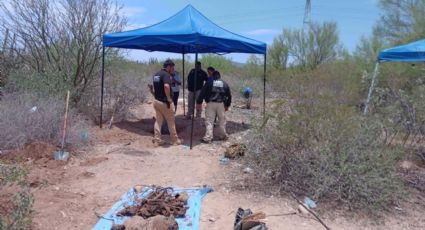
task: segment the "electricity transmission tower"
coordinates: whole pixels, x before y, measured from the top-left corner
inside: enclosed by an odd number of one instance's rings
[[[311,21],[311,0],[306,0],[304,15],[303,22],[303,27],[304,29],[308,29],[310,25]]]

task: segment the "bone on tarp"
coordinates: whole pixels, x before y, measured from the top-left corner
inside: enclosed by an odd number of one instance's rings
[[[169,188],[156,187],[153,192],[149,194],[147,198],[144,198],[136,200],[136,205],[127,207],[116,214],[119,216],[134,216],[136,215],[144,217],[142,218],[147,218],[158,215],[181,217],[185,215],[187,209],[186,205],[188,196],[185,192],[181,193],[173,194]]]

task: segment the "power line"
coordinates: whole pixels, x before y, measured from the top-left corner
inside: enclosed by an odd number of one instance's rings
[[[231,13],[231,14],[212,15],[208,15],[208,17],[215,20],[218,19],[244,16],[249,15],[265,15],[276,12],[277,13],[279,13],[283,15],[288,12],[292,12],[295,10],[301,10],[304,8],[302,7],[297,6],[295,7],[285,7],[270,9],[265,9],[261,10],[255,9],[256,10],[245,11],[241,12],[241,11]]]
[[[254,21],[275,20],[280,20],[282,21],[289,17],[292,18],[290,15],[296,13],[298,16],[300,12],[292,12],[289,14],[287,14],[283,16],[279,14],[258,15],[247,16],[243,17],[233,18],[228,19],[230,18],[215,19],[217,20],[211,19],[214,21],[219,24],[226,23],[240,22],[249,21]]]
[[[237,11],[230,14],[212,15],[208,15],[208,17],[221,26],[232,25],[232,24],[241,23],[264,22],[282,22],[289,21],[294,22],[295,18],[302,17],[304,10],[303,25],[304,28],[311,24],[311,16],[319,16],[320,18],[328,16],[335,17],[335,20],[342,16],[337,14],[343,14],[345,20],[355,20],[370,21],[370,15],[365,14],[365,10],[370,12],[370,9],[355,9],[344,6],[335,5],[311,4],[311,0],[306,0],[305,6],[298,6],[284,7],[269,9],[243,11]]]

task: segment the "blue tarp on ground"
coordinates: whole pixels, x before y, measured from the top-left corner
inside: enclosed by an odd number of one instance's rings
[[[414,62],[425,61],[425,39],[417,41],[414,42],[399,46],[387,49],[381,51],[378,56],[378,61],[382,61],[403,62]]]
[[[248,38],[231,32],[222,28],[215,24],[203,15],[192,6],[188,5],[182,10],[173,16],[157,24],[143,28],[129,31],[106,34],[103,37],[103,45],[109,47],[135,49],[141,49],[149,51],[161,51],[177,53],[230,53],[232,52],[266,54],[267,49],[265,43]]]
[[[188,208],[186,212],[185,218],[175,218],[179,226],[179,230],[199,230],[199,222],[201,205],[201,201],[204,196],[208,193],[212,191],[212,189],[208,187],[204,187],[202,188],[173,188],[173,192],[176,193],[186,192],[189,196],[189,198],[187,202]],[[110,230],[113,224],[123,224],[129,217],[124,217],[116,216],[116,213],[127,207],[135,204],[135,200],[136,194],[139,199],[147,197],[150,193],[154,191],[152,187],[146,187],[137,195],[132,187],[126,194],[124,194],[118,202],[114,204],[110,210],[97,223],[92,230]]]

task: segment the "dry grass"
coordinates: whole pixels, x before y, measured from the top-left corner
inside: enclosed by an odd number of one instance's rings
[[[0,149],[8,149],[19,148],[29,143],[36,141],[43,141],[57,145],[60,143],[62,132],[65,101],[54,98],[48,98],[35,94],[20,94],[12,93],[4,95],[0,103]],[[83,119],[77,115],[72,110],[68,115],[68,130],[67,143],[72,144],[78,144],[81,142],[80,133],[86,126]]]
[[[26,171],[18,166],[5,165],[0,163],[0,229],[17,230],[28,229],[32,221],[32,209],[33,199],[27,182],[26,181]]]

